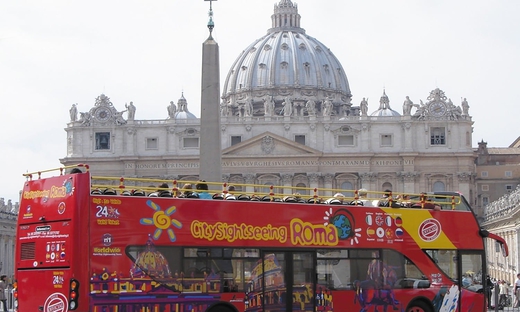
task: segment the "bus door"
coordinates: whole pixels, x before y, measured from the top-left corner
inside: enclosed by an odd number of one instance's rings
[[[291,312],[294,311],[314,311],[314,287],[315,265],[314,252],[298,251],[291,252],[287,251],[264,251],[263,256],[263,280],[262,278],[263,293],[260,297],[266,312],[283,311]]]

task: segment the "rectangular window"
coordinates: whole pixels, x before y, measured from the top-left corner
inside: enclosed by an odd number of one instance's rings
[[[231,136],[231,146],[241,143],[241,136]]]
[[[482,185],[481,189],[483,190],[481,191],[489,191],[489,185]]]
[[[95,134],[95,149],[98,150],[110,150],[110,133],[108,132],[99,132]]]
[[[381,146],[392,146],[393,142],[392,141],[392,135],[390,134],[382,134],[381,137]]]
[[[431,128],[430,137],[431,141],[431,145],[444,145],[446,144],[445,139],[445,128],[443,127],[434,127],[436,128]]]
[[[339,135],[338,138],[338,146],[354,146],[354,136],[352,135]]]
[[[513,185],[506,185],[506,190],[507,192],[511,192],[513,189]]]
[[[505,177],[509,177],[508,178],[512,177],[512,171],[505,171]]]
[[[486,171],[482,171],[481,173],[481,177],[488,177],[488,172]]]
[[[186,148],[198,148],[199,146],[199,138],[183,138],[183,147]]]
[[[295,135],[295,142],[299,143],[300,144],[305,145],[305,135]]]
[[[482,197],[482,204],[484,207],[488,205],[489,203],[489,198],[487,196],[483,196],[485,197]]]
[[[156,138],[147,138],[146,141],[146,149],[157,149],[158,147],[158,139]]]

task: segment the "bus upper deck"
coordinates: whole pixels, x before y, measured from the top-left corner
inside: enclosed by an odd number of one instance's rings
[[[428,192],[418,193],[396,192],[391,190],[377,191],[362,189],[351,190],[328,188],[248,184],[223,182],[214,182],[195,180],[177,180],[123,177],[97,176],[91,176],[91,194],[97,195],[147,196],[152,197],[195,198],[226,200],[239,200],[321,204],[338,204],[358,206],[405,208],[425,208],[429,209],[471,211],[471,207],[462,194],[455,192]],[[60,174],[64,174],[72,168],[76,173],[89,171],[89,165],[80,164],[78,165],[59,168]],[[53,170],[48,170],[24,174],[29,180],[41,178],[42,174]],[[196,189],[202,184],[202,189]],[[206,196],[200,196],[201,192]]]

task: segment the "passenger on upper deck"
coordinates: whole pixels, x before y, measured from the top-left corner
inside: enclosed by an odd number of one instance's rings
[[[410,201],[409,195],[405,194],[402,194],[397,196],[396,200],[400,205],[402,207],[411,207],[412,203]]]
[[[234,185],[229,185],[228,188],[227,193],[225,193],[222,195],[224,199],[231,200],[235,200],[236,198],[234,193],[236,189]]]
[[[173,195],[171,191],[169,189],[169,185],[166,183],[162,183],[157,191],[159,197],[172,197]]]
[[[429,198],[428,198],[427,194],[423,192],[420,198],[421,202],[417,203],[413,203],[411,207],[414,208],[418,208],[431,209],[436,211],[440,211],[441,210],[441,206],[436,203],[433,203],[431,199]]]
[[[389,207],[390,205],[390,200],[392,192],[391,190],[387,189],[386,189],[383,194],[381,199],[379,200],[374,200],[373,203],[374,206],[385,207]]]
[[[208,190],[208,186],[205,180],[199,180],[196,185],[196,189],[200,199],[212,199],[212,197],[209,193]]]
[[[78,168],[76,167],[76,168],[71,169],[70,174],[84,173],[83,172],[80,168]]]
[[[368,194],[368,190],[364,188],[358,190],[359,199],[363,206],[375,207],[373,204],[373,202],[367,198]]]
[[[325,204],[343,204],[345,197],[342,193],[337,193],[332,197],[330,198],[325,201]]]
[[[187,198],[187,197],[193,193],[192,189],[192,184],[188,183],[186,183],[182,188],[182,192],[179,197]]]

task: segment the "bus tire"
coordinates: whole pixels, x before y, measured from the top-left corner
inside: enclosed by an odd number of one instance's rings
[[[227,305],[222,304],[218,304],[211,307],[211,308],[206,311],[207,312],[237,312],[235,308]]]
[[[433,312],[433,309],[426,303],[423,301],[417,300],[410,303],[406,310],[406,312]]]

